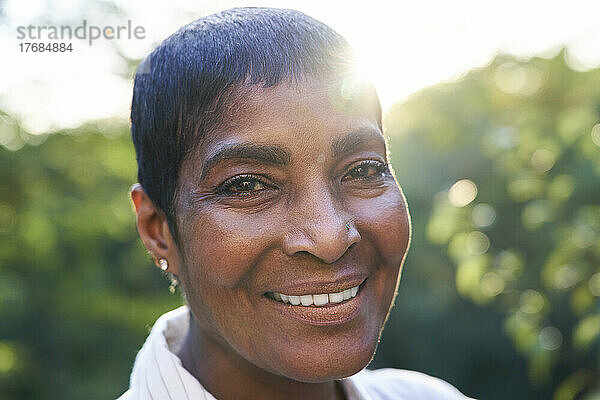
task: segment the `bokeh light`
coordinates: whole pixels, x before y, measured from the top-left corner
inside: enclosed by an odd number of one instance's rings
[[[456,207],[463,207],[469,204],[476,198],[477,194],[477,187],[473,181],[466,179],[462,179],[453,184],[448,193],[448,199],[451,204]]]
[[[544,149],[537,149],[533,154],[530,161],[533,168],[541,172],[546,172],[551,169],[555,162],[555,158],[554,154],[550,150]]]
[[[0,342],[0,374],[7,374],[16,367],[17,363],[17,356],[14,347],[10,344],[6,342]]]
[[[579,248],[586,248],[592,246],[595,242],[596,238],[596,234],[593,228],[586,224],[578,224],[575,228],[571,237],[574,245]]]
[[[505,281],[502,276],[495,272],[486,272],[481,279],[480,284],[481,290],[483,294],[487,296],[492,297],[496,296],[503,292],[505,285]]]
[[[588,285],[590,292],[595,296],[600,297],[600,272],[599,272],[592,275],[589,280]]]
[[[487,235],[482,232],[478,231],[474,231],[469,233],[466,239],[466,245],[468,252],[475,255],[479,255],[483,254],[487,252],[490,246],[490,241]]]
[[[473,207],[472,214],[472,220],[475,225],[481,228],[488,227],[493,224],[496,218],[496,213],[494,209],[491,205],[484,203],[479,203]]]
[[[532,289],[528,289],[522,293],[520,297],[520,307],[523,312],[529,314],[535,314],[540,312],[544,306],[545,302],[544,297],[537,291]]]
[[[591,131],[591,136],[593,143],[600,147],[600,124],[595,124]]]
[[[539,343],[542,348],[548,350],[552,351],[558,349],[562,345],[563,337],[559,329],[552,326],[548,326],[541,330],[538,336]]]
[[[554,275],[554,286],[559,289],[566,290],[572,288],[579,280],[579,276],[576,267],[570,264],[565,264],[557,269]]]
[[[525,228],[531,230],[537,229],[546,222],[551,221],[554,215],[553,211],[550,205],[547,201],[543,200],[538,200],[527,204],[523,210],[521,220],[522,218],[522,223]]]
[[[495,74],[495,80],[499,88],[503,91],[510,94],[518,93],[525,85],[527,80],[527,72],[524,68],[513,62],[508,62],[497,67]]]

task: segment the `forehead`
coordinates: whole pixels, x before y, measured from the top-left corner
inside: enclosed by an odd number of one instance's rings
[[[266,117],[269,111],[283,110],[292,111],[296,113],[308,113],[326,109],[334,117],[348,118],[353,116],[358,117],[380,119],[379,103],[375,91],[369,82],[359,80],[352,74],[331,79],[327,78],[313,78],[307,77],[298,82],[284,81],[273,87],[262,87],[255,85],[241,87],[233,92],[234,104],[249,115]],[[236,116],[232,116],[234,120]]]
[[[297,83],[283,82],[273,87],[263,88],[256,86],[243,87],[232,94],[232,100],[224,108],[223,125],[205,138],[203,145],[205,149],[220,142],[235,140],[248,140],[266,142],[299,143],[309,139],[314,140],[327,139],[327,133],[356,130],[362,127],[381,131],[381,112],[376,94],[371,85],[357,83],[349,79],[325,80],[309,79]]]
[[[287,150],[292,161],[297,156],[311,154],[322,158],[327,153],[331,154],[342,145],[339,140],[346,137],[346,142],[357,141],[376,140],[385,146],[381,129],[381,112],[376,94],[370,85],[361,86],[343,79],[327,81],[312,79],[297,83],[285,82],[273,87],[246,86],[234,91],[226,105],[221,105],[223,123],[205,136],[184,165],[191,163],[195,172],[199,172],[205,162],[222,149],[239,144],[251,144],[276,146]]]

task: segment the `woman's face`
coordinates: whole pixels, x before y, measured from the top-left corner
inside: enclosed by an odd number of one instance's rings
[[[374,99],[365,94],[351,102],[337,95],[340,85],[309,81],[295,86],[281,84],[272,88],[258,88],[245,95],[238,108],[230,107],[231,124],[210,134],[181,167],[176,209],[180,238],[180,276],[188,303],[197,321],[201,333],[262,370],[302,382],[319,382],[348,376],[362,369],[371,359],[395,294],[410,235],[409,215],[402,192],[387,166],[385,141],[377,122],[378,110]]]

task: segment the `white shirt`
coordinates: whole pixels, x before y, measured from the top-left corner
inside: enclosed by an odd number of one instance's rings
[[[156,322],[145,343],[136,358],[130,380],[130,389],[116,400],[216,400],[182,365],[181,361],[173,351],[181,346],[189,327],[189,311],[186,305],[161,316]],[[373,371],[365,369],[356,374],[340,381],[348,400],[465,400],[469,399],[448,383],[440,379],[414,371],[387,368]]]

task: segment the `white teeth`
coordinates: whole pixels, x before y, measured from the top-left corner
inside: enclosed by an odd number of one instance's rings
[[[332,303],[338,303],[342,301],[343,301],[343,296],[342,292],[338,292],[340,293],[333,293],[328,295],[329,297],[329,302]]]
[[[313,295],[313,303],[315,306],[319,306],[323,305],[328,304],[329,300],[328,294],[319,294],[317,295]]]
[[[309,306],[313,304],[313,296],[311,295],[301,295],[300,298],[301,304],[304,306]]]
[[[322,306],[331,303],[339,303],[345,300],[347,300],[356,296],[359,290],[359,285],[340,292],[327,294],[303,295],[299,296],[293,295],[287,295],[275,292],[272,293],[275,300],[285,303],[289,303],[295,306],[299,305],[306,306]]]
[[[347,289],[342,292],[343,300],[347,300],[351,298],[352,297],[351,293],[352,291],[351,289]]]

